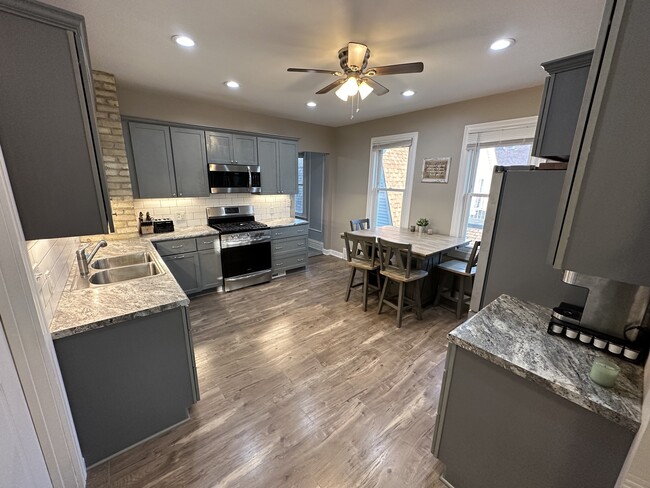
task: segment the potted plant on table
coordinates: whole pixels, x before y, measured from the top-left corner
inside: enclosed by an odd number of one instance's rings
[[[418,227],[418,235],[422,235],[424,230],[429,224],[429,222],[427,218],[420,218],[416,223]]]

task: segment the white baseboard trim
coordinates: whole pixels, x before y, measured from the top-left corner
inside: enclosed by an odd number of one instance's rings
[[[341,252],[329,249],[322,249],[323,254],[326,255],[330,255],[336,257],[340,259],[344,259],[344,256],[343,252]]]
[[[312,239],[308,239],[308,247],[314,249],[321,251],[323,251],[324,246],[323,242]]]
[[[650,487],[650,482],[640,477],[630,474],[628,474],[622,485],[623,488],[646,488]]]

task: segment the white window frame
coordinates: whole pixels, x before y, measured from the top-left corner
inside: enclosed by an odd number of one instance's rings
[[[461,148],[461,152],[452,220],[450,230],[450,235],[458,237],[464,235],[465,229],[464,214],[465,210],[464,197],[473,182],[468,181],[473,173],[469,156],[470,152],[467,148],[469,142],[469,138],[478,133],[492,131],[523,128],[532,124],[536,125],[538,117],[535,116],[504,120],[485,123],[466,125],[463,140]]]
[[[371,225],[374,225],[373,220],[375,200],[375,186],[377,166],[373,146],[383,144],[388,144],[411,139],[406,178],[400,223],[400,228],[408,228],[410,213],[415,161],[417,148],[418,132],[412,132],[387,136],[373,137],[370,143],[370,155],[368,184],[366,208],[366,215],[371,221]]]

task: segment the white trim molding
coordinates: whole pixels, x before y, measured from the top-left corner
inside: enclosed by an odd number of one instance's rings
[[[4,159],[0,148],[0,310],[6,336],[35,429],[52,484],[56,488],[85,487],[86,473],[53,344],[38,297],[35,280],[28,257],[26,243],[12,193]]]
[[[376,177],[376,167],[375,160],[376,156],[373,150],[373,146],[384,144],[389,144],[407,140],[411,140],[407,170],[406,181],[406,186],[404,190],[400,228],[408,228],[409,223],[411,202],[414,174],[415,160],[417,148],[418,132],[408,133],[376,137],[371,138],[370,147],[370,155],[366,210],[366,215],[371,221],[371,225],[373,225],[373,206],[374,184]]]
[[[345,259],[344,253],[343,251],[341,252],[330,249],[322,249],[323,255],[328,255],[333,256],[340,259]]]
[[[475,124],[465,126],[457,179],[457,183],[454,200],[453,214],[449,233],[452,236],[460,236],[464,232],[463,225],[463,199],[468,190],[470,171],[469,151],[467,149],[470,139],[483,132],[517,129],[527,126],[536,125],[538,117],[536,116],[527,117]]]

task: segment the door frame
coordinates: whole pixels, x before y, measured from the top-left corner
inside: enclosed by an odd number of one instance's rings
[[[27,252],[26,243],[10,184],[4,158],[0,147],[0,308],[6,336],[52,484],[55,488],[84,487],[86,480],[85,464],[81,453],[53,343],[44,316]]]

